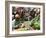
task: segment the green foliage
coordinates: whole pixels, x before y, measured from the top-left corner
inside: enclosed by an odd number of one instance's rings
[[[36,21],[34,23],[34,28],[39,30],[40,28],[40,22]]]
[[[36,16],[32,22],[31,26],[35,29],[40,30],[40,17],[38,15],[37,18]]]

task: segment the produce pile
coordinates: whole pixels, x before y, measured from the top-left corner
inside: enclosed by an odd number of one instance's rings
[[[31,10],[31,8],[28,8],[20,7],[15,9],[18,9],[15,11],[15,15],[13,10],[13,16],[15,16],[11,18],[13,18],[12,21],[12,29],[15,30],[21,31],[34,30],[40,30],[40,11],[39,10],[41,9],[37,8],[38,9],[34,8]]]

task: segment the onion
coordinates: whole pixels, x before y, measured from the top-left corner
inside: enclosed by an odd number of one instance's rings
[[[16,18],[20,18],[19,14],[16,14],[15,16]]]

